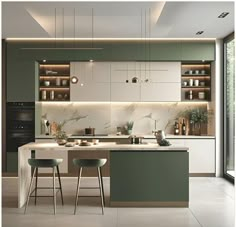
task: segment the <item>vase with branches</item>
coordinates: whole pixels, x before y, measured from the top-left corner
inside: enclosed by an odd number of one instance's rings
[[[63,124],[58,124],[57,127],[56,131],[54,135],[56,141],[59,145],[63,145],[66,144],[68,136],[67,135],[65,131],[63,129],[62,131]]]
[[[205,108],[196,108],[188,110],[187,110],[181,113],[180,112],[180,116],[184,117],[188,119],[192,130],[192,134],[199,135],[201,135],[201,130],[202,124],[206,124],[208,121],[209,117],[212,113],[212,111],[204,109]]]
[[[130,136],[132,133],[132,131],[134,123],[133,121],[130,121],[126,123],[127,134],[128,133]]]

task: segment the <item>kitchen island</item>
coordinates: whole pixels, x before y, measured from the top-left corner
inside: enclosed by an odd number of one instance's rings
[[[189,199],[189,165],[188,148],[175,146],[161,147],[156,144],[140,144],[136,145],[132,144],[101,143],[86,147],[77,145],[72,147],[60,146],[55,143],[29,143],[18,148],[18,207],[22,207],[25,203],[31,176],[31,169],[28,163],[28,159],[31,158],[31,151],[33,150],[37,153],[44,153],[48,151],[55,152],[59,156],[60,152],[81,151],[93,152],[106,150],[110,152],[110,166],[111,170],[110,181],[110,206],[157,206],[180,207],[188,207]]]

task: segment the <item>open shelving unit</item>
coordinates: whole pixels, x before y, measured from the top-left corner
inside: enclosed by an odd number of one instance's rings
[[[184,101],[190,101],[194,102],[203,101],[211,101],[211,66],[210,62],[197,62],[192,63],[188,62],[182,62],[181,67],[181,100]],[[191,98],[191,94],[192,92],[192,96]]]
[[[39,63],[39,101],[69,101],[70,99],[70,64],[68,63]]]

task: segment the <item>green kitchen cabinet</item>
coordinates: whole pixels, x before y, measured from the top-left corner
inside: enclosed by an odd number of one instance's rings
[[[7,152],[7,172],[10,173],[17,173],[18,171],[18,152]]]
[[[158,41],[160,42],[152,43],[150,44],[150,59],[153,61],[179,61],[181,58],[181,42],[179,41]],[[147,45],[147,49],[148,47],[149,45]],[[146,59],[149,60],[149,58]]]
[[[128,41],[130,42],[114,42],[112,43],[111,58],[112,61],[132,61],[145,60],[145,51],[144,42],[140,43],[141,42],[135,42]],[[147,54],[146,54],[147,56],[149,55]]]
[[[111,151],[110,156],[110,203],[116,205],[126,205],[149,204],[149,205],[156,202],[157,206],[166,206],[173,205],[187,207],[189,199],[189,153],[183,150],[184,151],[131,151],[125,150],[127,151]]]
[[[181,51],[181,60],[184,61],[203,61],[201,60],[208,61],[214,61],[215,59],[215,42],[213,41],[204,41],[199,42],[195,41],[189,41],[183,42],[182,40]]]

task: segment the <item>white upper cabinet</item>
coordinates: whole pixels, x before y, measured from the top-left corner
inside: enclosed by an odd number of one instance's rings
[[[78,79],[78,83],[74,84],[71,83],[71,101],[110,101],[110,63],[108,62],[72,62],[71,65],[71,76],[76,76]]]
[[[149,65],[150,71],[150,81],[153,82],[159,82],[176,83],[174,82],[180,83],[181,81],[181,63],[179,62],[150,62],[150,67]]]
[[[141,101],[148,101],[152,102],[156,101],[160,102],[165,101],[181,101],[180,83],[145,83],[141,84]]]
[[[77,84],[71,84],[71,101],[125,101],[129,102],[150,101],[181,101],[181,66],[180,62],[71,62],[71,76],[77,76],[79,80]]]
[[[111,101],[135,102],[139,102],[140,100],[140,84],[138,83],[111,83]]]
[[[145,78],[142,77],[141,90],[140,88],[141,94],[141,101],[181,101],[181,66],[180,62],[149,62],[142,65],[142,69],[145,67]],[[143,76],[143,70],[141,71]]]

